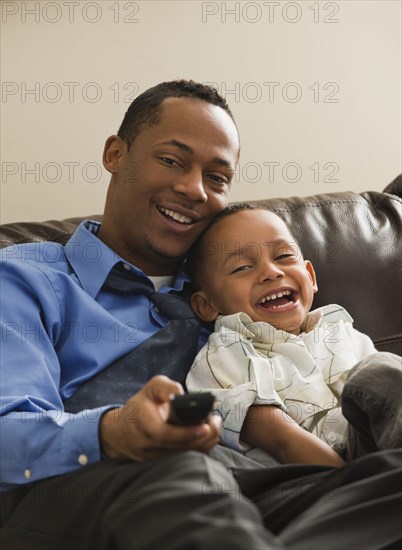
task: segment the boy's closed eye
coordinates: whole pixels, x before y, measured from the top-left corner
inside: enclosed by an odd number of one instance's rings
[[[245,271],[252,268],[252,266],[247,264],[248,265],[242,265],[235,268],[235,269],[231,271],[231,274],[237,273],[243,271]]]
[[[297,257],[295,253],[284,253],[279,255],[274,258],[274,261],[285,262],[293,262],[297,261]],[[239,266],[238,266],[231,271],[231,275],[232,274],[248,270],[253,268],[253,265],[249,264],[244,264]]]
[[[292,253],[284,253],[277,256],[275,257],[275,261],[279,261],[288,260],[296,261],[297,259],[297,258],[296,254]]]

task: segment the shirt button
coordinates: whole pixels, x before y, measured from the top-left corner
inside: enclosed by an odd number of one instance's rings
[[[83,466],[87,464],[88,463],[88,459],[87,455],[83,454],[80,454],[78,458],[78,462]]]
[[[331,442],[335,442],[337,438],[335,433],[334,432],[330,432],[328,436],[328,437]]]
[[[24,472],[24,475],[27,480],[29,480],[30,479],[32,474],[30,470],[28,469],[27,468]]]
[[[130,265],[126,263],[123,263],[123,268],[128,271],[132,270],[131,269]]]

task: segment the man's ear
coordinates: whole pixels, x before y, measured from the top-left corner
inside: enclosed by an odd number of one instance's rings
[[[116,135],[112,135],[107,139],[104,147],[103,158],[103,164],[106,170],[113,174],[117,174],[119,166],[119,160],[126,150],[126,145],[120,137]]]
[[[316,293],[318,290],[318,286],[317,284],[315,271],[311,262],[307,260],[305,260],[305,266],[309,274],[311,280],[314,293]]]
[[[209,322],[215,321],[219,314],[218,310],[211,304],[205,292],[201,291],[197,291],[191,295],[191,306],[196,314],[202,321]]]

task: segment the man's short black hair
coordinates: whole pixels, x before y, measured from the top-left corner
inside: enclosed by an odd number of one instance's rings
[[[225,99],[221,96],[215,88],[209,85],[198,83],[192,80],[175,80],[158,84],[150,88],[141,94],[132,102],[125,115],[118,132],[118,136],[126,142],[128,150],[139,133],[144,126],[150,126],[158,124],[160,117],[161,105],[164,100],[171,97],[182,98],[189,98],[198,99],[217,106],[223,109],[231,118],[234,123],[234,118]]]

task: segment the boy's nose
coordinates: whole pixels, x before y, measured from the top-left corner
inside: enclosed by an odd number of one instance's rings
[[[260,278],[261,282],[270,281],[268,280],[273,280],[284,277],[284,273],[282,269],[278,265],[271,261],[267,260],[267,261],[262,262],[261,267]]]

